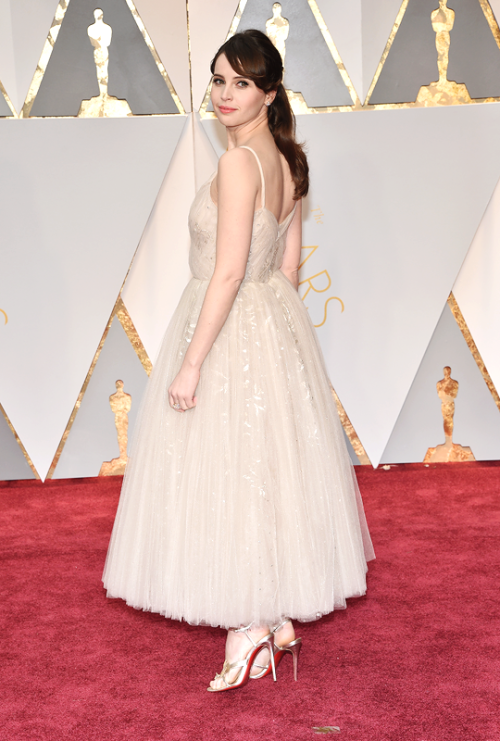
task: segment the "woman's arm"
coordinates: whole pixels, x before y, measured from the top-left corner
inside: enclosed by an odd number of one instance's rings
[[[201,366],[225,322],[228,316],[244,276],[250,248],[256,199],[260,185],[260,178],[253,155],[246,149],[234,148],[223,155],[219,162],[217,181],[218,193],[218,210],[216,264],[207,291],[194,334],[179,372],[169,389],[170,404],[179,403],[182,411],[196,406],[195,390],[199,380]]]
[[[298,273],[301,256],[302,242],[302,200],[298,200],[294,216],[288,230],[284,255],[282,264],[280,269],[290,281],[297,291],[299,282]]]

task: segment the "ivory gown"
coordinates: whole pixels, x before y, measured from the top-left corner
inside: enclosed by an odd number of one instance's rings
[[[265,206],[265,181],[258,156],[251,150],[256,157],[262,177],[262,207],[255,212],[252,239],[245,276],[227,320],[202,366],[195,409],[181,414],[170,408],[167,389],[178,371],[193,334],[215,262],[217,209],[210,196],[210,180],[197,193],[188,218],[191,236],[190,261],[192,275],[167,330],[140,410],[102,580],[109,596],[123,598],[130,605],[194,624],[207,624],[226,628],[250,624],[275,624],[284,616],[308,622],[345,605],[346,598],[365,594],[367,561],[374,557],[359,492],[336,409],[319,344],[307,311],[288,279],[280,271],[291,213],[281,225]]]

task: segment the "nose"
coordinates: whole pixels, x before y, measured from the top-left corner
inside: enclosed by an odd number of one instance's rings
[[[221,94],[221,99],[225,101],[230,100],[232,96],[231,95],[230,89],[228,85],[226,84],[225,84],[222,89]]]

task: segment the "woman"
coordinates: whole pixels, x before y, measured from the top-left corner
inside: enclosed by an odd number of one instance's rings
[[[359,495],[317,339],[306,310],[297,294],[301,241],[301,199],[308,190],[308,160],[294,138],[294,120],[282,82],[282,58],[264,33],[253,30],[234,36],[220,48],[212,63],[212,101],[217,117],[228,129],[228,151],[221,157],[216,175],[198,192],[190,212],[192,278],[170,323],[142,404],[105,568],[104,583],[110,596],[124,598],[130,605],[194,623],[228,628],[224,668],[210,684],[209,691],[224,691],[270,673],[286,652],[293,655],[295,674],[300,645],[290,619],[313,620],[344,605],[347,597],[365,594],[366,560],[374,557]]]

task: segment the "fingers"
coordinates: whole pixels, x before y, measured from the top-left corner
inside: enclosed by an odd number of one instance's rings
[[[176,398],[173,394],[169,392],[169,402],[172,409],[179,412],[184,412],[195,407],[197,402],[197,397],[195,397],[190,400],[186,398],[182,398],[180,397]]]

